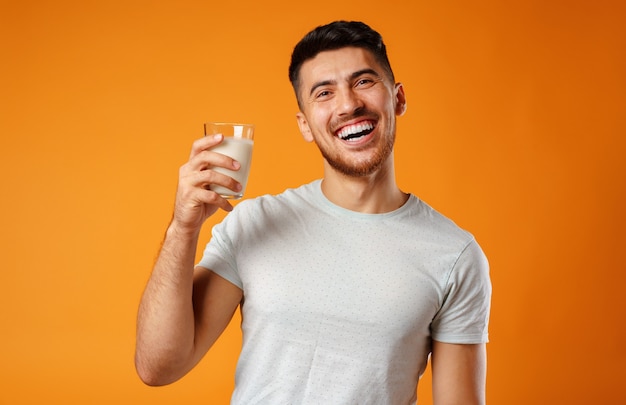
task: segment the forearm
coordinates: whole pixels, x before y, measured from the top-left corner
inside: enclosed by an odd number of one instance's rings
[[[141,301],[138,313],[135,361],[137,371],[144,382],[151,385],[160,385],[170,383],[181,377],[198,361],[203,351],[208,350],[214,337],[225,327],[241,297],[241,291],[235,287],[213,288],[210,294],[204,286],[196,298],[201,307],[194,314],[194,264],[199,232],[205,220],[220,208],[228,212],[234,208],[228,201],[209,189],[208,185],[215,184],[234,190],[241,186],[232,178],[207,168],[221,167],[236,170],[240,165],[231,158],[211,151],[212,147],[223,141],[222,135],[200,138],[193,143],[189,160],[179,170],[179,180],[173,217]],[[206,312],[204,302],[211,301],[209,294],[221,297],[215,302],[222,302],[223,294],[229,294],[228,306],[212,305],[216,309]],[[205,273],[203,283],[208,281]]]
[[[142,298],[139,309],[137,325],[136,364],[139,375],[147,384],[160,385],[172,382],[184,375],[194,362],[194,313],[192,301],[193,283],[193,270],[198,237],[198,231],[184,231],[173,223],[168,228],[165,238]]]

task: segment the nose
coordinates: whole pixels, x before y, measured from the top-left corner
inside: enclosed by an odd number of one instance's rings
[[[358,96],[353,89],[349,88],[337,92],[336,98],[337,102],[337,113],[341,116],[354,114],[357,111],[363,108],[363,102]]]

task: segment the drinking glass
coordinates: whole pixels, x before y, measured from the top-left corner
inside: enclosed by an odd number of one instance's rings
[[[225,187],[217,185],[210,185],[209,188],[218,193],[223,197],[229,199],[238,199],[242,198],[247,184],[250,168],[251,159],[254,141],[254,125],[250,124],[219,122],[208,122],[204,124],[204,132],[206,136],[218,134],[222,134],[224,138],[221,143],[211,148],[211,150],[231,157],[239,162],[241,166],[240,169],[235,171],[219,167],[212,168],[212,170],[228,175],[241,183],[242,187],[241,192],[236,192]]]

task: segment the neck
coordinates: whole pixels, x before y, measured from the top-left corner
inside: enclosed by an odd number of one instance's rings
[[[407,201],[408,195],[400,190],[396,183],[393,162],[391,156],[384,165],[377,171],[367,176],[357,177],[348,176],[335,170],[325,162],[324,171],[324,178],[321,186],[323,194],[334,204],[353,211],[372,214],[389,212],[399,208]]]

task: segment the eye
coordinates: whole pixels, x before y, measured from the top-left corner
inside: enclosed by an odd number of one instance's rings
[[[330,97],[332,93],[331,92],[330,90],[323,90],[316,93],[315,98],[316,99],[324,99]]]
[[[371,87],[375,82],[374,80],[368,77],[364,77],[357,80],[355,84],[355,87],[366,88]]]

